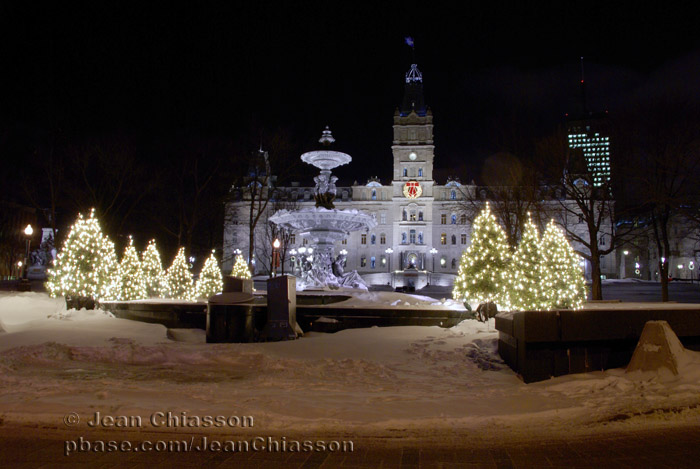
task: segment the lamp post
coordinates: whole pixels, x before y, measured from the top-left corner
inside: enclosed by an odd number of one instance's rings
[[[277,270],[279,266],[279,249],[281,245],[279,239],[275,239],[273,243],[273,276],[277,276]]]
[[[27,237],[26,242],[26,249],[25,254],[24,265],[23,280],[28,281],[27,274],[28,262],[31,239],[33,233],[33,229],[30,223],[24,228],[24,233]]]
[[[432,257],[432,270],[433,274],[435,270],[435,253],[436,255],[438,251],[437,249],[433,247],[429,251]]]
[[[385,251],[385,252],[388,256],[388,271],[390,274],[391,270],[391,254],[393,253],[393,249],[391,248],[387,248]]]

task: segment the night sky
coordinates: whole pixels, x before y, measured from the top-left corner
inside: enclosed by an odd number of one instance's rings
[[[650,6],[637,2],[557,2],[543,6],[527,3],[465,2],[459,7],[438,6],[435,2],[253,2],[247,5],[232,1],[229,7],[128,4],[98,1],[32,5],[27,2],[4,2],[0,8],[0,49],[3,87],[0,97],[0,129],[5,137],[20,129],[28,133],[58,128],[68,141],[108,133],[126,133],[134,136],[142,159],[167,165],[170,155],[156,143],[184,133],[227,137],[236,141],[240,149],[253,150],[262,133],[284,127],[302,150],[313,149],[323,127],[329,124],[337,140],[336,149],[352,154],[353,163],[336,171],[344,183],[377,175],[387,184],[391,174],[392,115],[403,94],[403,76],[413,61],[411,49],[403,43],[405,35],[414,37],[416,62],[423,73],[426,101],[434,113],[437,180],[452,174],[468,179],[478,176],[481,162],[492,153],[508,148],[515,135],[551,134],[578,105],[580,70],[579,56],[584,56],[590,109],[620,114],[636,101],[672,89],[692,100],[700,101],[700,44],[696,17],[690,13],[692,3]]]

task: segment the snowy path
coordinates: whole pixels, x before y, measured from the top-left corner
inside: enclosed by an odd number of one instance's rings
[[[0,332],[0,418],[7,423],[60,425],[67,412],[77,412],[85,420],[97,411],[107,415],[142,415],[145,420],[156,411],[202,415],[253,415],[257,427],[272,431],[342,431],[370,435],[429,430],[434,433],[477,430],[480,435],[554,435],[594,429],[602,425],[618,428],[642,428],[671,422],[695,423],[700,415],[700,360],[695,352],[681,376],[666,382],[653,375],[634,382],[620,370],[567,376],[525,386],[496,354],[497,333],[491,325],[468,320],[450,329],[418,326],[346,330],[335,334],[312,333],[297,341],[250,344],[205,344],[203,331],[170,331],[170,336],[187,342],[171,340],[163,326],[116,319],[100,312],[63,312],[62,302],[34,293],[0,295],[0,321],[5,332]]]

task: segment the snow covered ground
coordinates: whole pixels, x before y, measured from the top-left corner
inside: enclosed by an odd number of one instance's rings
[[[204,330],[168,330],[163,326],[118,319],[102,311],[66,311],[63,302],[38,293],[0,293],[0,422],[25,424],[34,423],[61,426],[65,413],[76,412],[85,418],[96,413],[147,417],[157,411],[199,415],[254,416],[256,427],[273,431],[339,431],[362,434],[385,434],[400,431],[426,431],[478,430],[479,435],[549,435],[611,427],[664,425],[696,421],[700,416],[700,353],[686,351],[680,375],[669,379],[667,374],[626,375],[623,369],[568,376],[526,385],[497,357],[497,333],[492,325],[469,320],[449,329],[416,326],[346,330],[333,334],[310,333],[298,341],[248,344],[206,344]],[[378,300],[407,303],[422,307],[437,300],[389,293],[400,297],[385,298],[366,292],[352,300],[360,304]]]

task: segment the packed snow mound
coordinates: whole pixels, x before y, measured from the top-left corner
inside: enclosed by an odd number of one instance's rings
[[[670,326],[667,321],[650,321],[646,323],[627,369],[627,373],[637,373],[638,377],[642,377],[651,373],[658,375],[659,379],[667,379],[677,376],[688,363],[692,361],[691,355],[686,350]]]
[[[51,298],[46,293],[28,292],[0,292],[0,320],[6,326],[6,330],[11,330],[12,326],[39,319],[45,319],[51,315],[66,309],[64,298]]]
[[[82,307],[80,310],[73,309],[58,311],[47,318],[52,319],[66,320],[70,321],[92,319],[97,319],[114,318],[115,316],[110,312],[99,309],[88,310]]]

